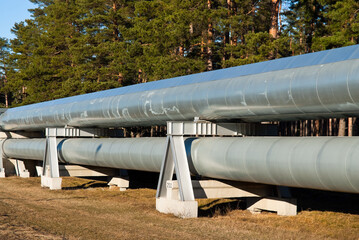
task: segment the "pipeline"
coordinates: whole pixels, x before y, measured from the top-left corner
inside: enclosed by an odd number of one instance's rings
[[[207,177],[230,180],[269,184],[354,193],[359,193],[359,163],[358,159],[359,153],[359,137],[319,137],[315,138],[305,137],[300,138],[292,137],[247,137],[243,138],[229,137],[225,138],[217,137],[210,138],[186,139],[185,143],[191,164],[195,168],[191,171]],[[134,138],[128,139],[71,139],[59,140],[58,149],[61,160],[68,163],[85,165],[159,172],[165,149],[166,138]],[[44,139],[9,139],[4,141],[3,146],[4,154],[10,158],[42,160],[45,144]]]
[[[62,127],[66,126],[83,127],[114,127],[137,126],[163,125],[170,120],[192,120],[196,117],[207,120],[231,120],[252,122],[340,117],[359,117],[359,45],[342,48],[252,64],[225,69],[130,86],[50,101],[10,109],[0,116],[0,127],[4,130],[39,130],[49,127]]]

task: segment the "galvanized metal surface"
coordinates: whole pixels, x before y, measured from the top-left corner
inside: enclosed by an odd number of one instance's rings
[[[46,139],[5,139],[2,144],[3,154],[8,158],[20,159],[37,160],[43,160],[44,158],[45,146]]]
[[[326,190],[359,193],[359,163],[358,159],[359,153],[359,137],[300,137],[288,137],[284,138],[276,137],[247,137],[245,138],[208,138],[198,141],[193,141],[192,146],[192,154],[193,164],[198,173],[204,176],[231,180],[261,183]]]
[[[359,116],[359,45],[275,60],[170,79],[131,86],[51,101],[10,109],[0,116],[0,127],[5,130],[17,130],[40,129],[47,127],[77,126],[82,127],[109,127],[159,125],[165,125],[166,121],[173,120],[192,120],[196,117],[208,120],[231,119],[255,122],[257,121],[302,119],[353,116]]]
[[[186,139],[186,150],[191,157],[195,170],[201,175],[208,177],[231,180],[270,184],[346,192],[359,193],[359,137],[319,137],[315,138],[305,137],[300,138],[260,137],[226,137],[222,138]],[[76,164],[159,172],[166,146],[166,138],[132,138],[130,139],[65,139],[59,146],[59,155],[67,162]],[[42,159],[45,145],[44,140],[21,139],[8,139],[3,146],[4,152],[8,157],[24,159]]]
[[[159,172],[165,150],[165,138],[128,138],[124,139],[68,139],[64,141],[60,153],[63,159],[67,162],[75,164],[98,166],[127,169],[132,169],[146,171]]]

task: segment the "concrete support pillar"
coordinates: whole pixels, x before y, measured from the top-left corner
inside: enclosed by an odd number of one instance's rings
[[[5,157],[4,156],[2,148],[2,145],[4,141],[4,139],[0,140],[0,178],[4,178],[5,176],[4,160]]]
[[[159,212],[166,213],[170,213],[182,218],[195,218],[198,214],[198,204],[195,200],[186,152],[184,144],[184,140],[182,135],[168,135],[167,138],[166,150],[161,168],[156,197],[156,208]],[[168,192],[169,190],[167,182],[172,180],[174,170],[176,171],[176,175],[178,182],[178,199],[172,199],[168,197]]]
[[[41,186],[44,187],[48,187],[52,190],[57,190],[61,189],[62,179],[60,178],[59,169],[58,157],[57,150],[57,143],[56,139],[57,135],[57,132],[55,128],[47,128],[46,131],[46,139],[45,154],[43,164],[43,171],[41,177]]]
[[[3,158],[1,156],[0,161],[0,178],[4,178],[5,176],[5,170],[3,162]]]

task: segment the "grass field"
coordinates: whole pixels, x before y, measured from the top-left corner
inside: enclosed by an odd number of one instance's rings
[[[304,192],[298,200],[301,204],[301,210],[297,216],[291,217],[280,217],[273,213],[265,213],[254,215],[245,210],[237,209],[242,204],[235,200],[203,200],[199,201],[201,217],[194,219],[180,219],[170,215],[161,214],[155,210],[155,189],[131,189],[125,192],[121,192],[115,189],[110,189],[102,182],[76,178],[63,178],[63,185],[64,189],[59,191],[53,191],[41,188],[39,178],[22,179],[17,177],[10,177],[5,179],[0,179],[0,239],[192,239],[328,239],[359,239],[359,230],[358,197],[354,195],[343,195],[343,197],[330,193],[326,195],[313,191]],[[342,197],[344,202],[338,202]],[[353,204],[353,209],[348,205]]]

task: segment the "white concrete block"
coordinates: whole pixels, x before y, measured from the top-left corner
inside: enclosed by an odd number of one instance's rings
[[[0,178],[5,178],[5,168],[0,168]]]
[[[277,212],[278,215],[285,216],[293,216],[297,215],[297,203],[296,199],[284,198],[265,197],[267,198],[248,198],[247,201],[247,209],[253,213],[256,213],[261,211],[262,210],[272,211]]]
[[[129,181],[127,177],[113,177],[109,183],[107,184],[111,187],[112,186],[116,186],[120,188],[120,191],[126,191],[129,186]]]
[[[63,178],[53,178],[45,176],[41,176],[41,186],[43,187],[47,187],[51,189],[49,190],[59,190],[61,189],[62,179]]]
[[[42,176],[43,167],[41,166],[36,166],[36,170],[37,176]]]
[[[21,171],[19,172],[19,176],[22,178],[29,178],[30,176],[30,172],[26,170]]]
[[[86,177],[96,177],[111,176],[115,175],[116,170],[118,169],[103,168],[99,167],[91,167],[89,168],[77,165],[59,165],[59,170],[60,176],[65,176]],[[36,171],[38,176],[41,176],[43,170],[42,166],[36,166]]]
[[[196,218],[198,215],[198,205],[197,201],[182,201],[170,199],[162,198],[156,198],[156,208],[159,212],[167,214],[172,214],[178,217],[183,218]]]
[[[257,197],[269,195],[272,193],[274,187],[267,185],[251,183],[237,182],[210,180],[205,180],[197,181],[193,180],[192,183],[195,198],[222,198],[245,197]],[[166,182],[167,194],[167,198],[177,200],[179,199],[179,192],[178,181],[171,180]]]
[[[115,176],[117,173],[117,169],[116,169],[97,167],[85,166],[87,167],[76,165],[59,165],[60,176],[69,176],[84,177],[88,177],[109,176]]]

